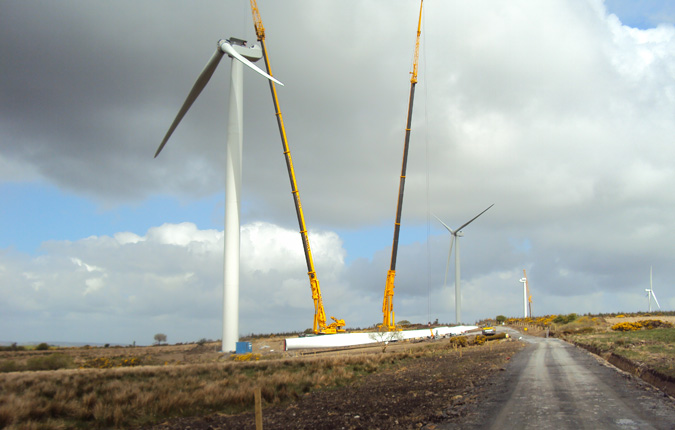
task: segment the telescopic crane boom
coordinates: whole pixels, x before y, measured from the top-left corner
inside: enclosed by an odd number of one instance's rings
[[[381,328],[388,331],[396,330],[395,319],[395,315],[393,307],[394,285],[397,254],[404,190],[406,174],[411,125],[415,87],[417,80],[418,63],[423,0],[421,0],[414,56],[413,67],[411,74],[411,80],[407,119],[405,134],[403,157],[395,222],[390,268],[387,275],[383,303],[383,322]]]
[[[326,316],[323,305],[319,283],[315,270],[298,190],[290,151],[288,143],[275,85],[270,86],[283,148],[291,185],[291,190],[294,200],[304,251],[315,309],[313,328],[314,334],[333,334],[339,332],[344,332],[345,321],[331,316],[334,322],[328,325],[326,323]],[[273,77],[267,53],[265,39],[265,32],[257,5],[256,0],[250,0],[256,34],[257,38],[261,45],[266,68],[269,75]]]

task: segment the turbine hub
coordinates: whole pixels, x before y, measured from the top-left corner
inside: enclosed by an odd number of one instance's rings
[[[228,39],[222,39],[218,41],[217,45],[222,52],[228,54],[228,56],[232,57],[223,46],[228,45],[239,54],[251,62],[255,62],[262,58],[262,49],[260,45],[254,44],[249,47],[246,40],[240,39],[235,37],[231,37]]]

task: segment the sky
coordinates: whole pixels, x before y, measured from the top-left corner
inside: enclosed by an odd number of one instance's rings
[[[463,230],[461,253],[462,322],[523,314],[523,270],[527,271],[534,315],[647,311],[650,266],[654,290],[663,310],[675,310],[675,7],[671,1],[588,0],[573,2],[427,0],[424,4],[419,62],[396,272],[394,308],[397,321],[454,323],[454,254],[445,280],[450,236],[434,216],[455,229],[493,203],[493,207]],[[0,342],[152,343],[155,333],[165,333],[170,343],[222,338],[224,159],[230,67],[227,57],[157,159],[152,157],[195,80],[222,38],[256,39],[248,1],[92,1],[0,0],[0,261]],[[382,300],[391,254],[419,1],[258,0],[273,72],[285,85],[278,92],[326,314],[347,320],[347,327],[367,327],[382,321]],[[294,206],[269,88],[263,77],[245,70],[240,305],[240,334],[302,331],[312,326],[314,309]]]

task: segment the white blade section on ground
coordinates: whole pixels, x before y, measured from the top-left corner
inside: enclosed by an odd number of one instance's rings
[[[303,337],[285,339],[285,350],[300,349],[325,348],[345,347],[372,343],[376,343],[387,340],[387,333],[396,333],[394,332],[371,332],[367,333],[348,333],[328,335],[322,335]],[[410,330],[397,332],[401,334],[401,340],[431,337],[433,331],[433,336],[459,335],[478,328],[477,326],[456,326],[454,327],[436,327],[432,329]]]

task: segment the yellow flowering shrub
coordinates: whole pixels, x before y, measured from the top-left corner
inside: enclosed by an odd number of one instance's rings
[[[643,328],[648,330],[662,327],[665,328],[670,328],[673,326],[671,323],[660,320],[642,320],[634,322],[624,322],[618,323],[611,327],[612,330],[619,331],[633,331],[643,329]]]
[[[255,353],[247,353],[245,354],[232,354],[231,357],[235,361],[256,361],[260,359],[261,358],[261,354]]]

